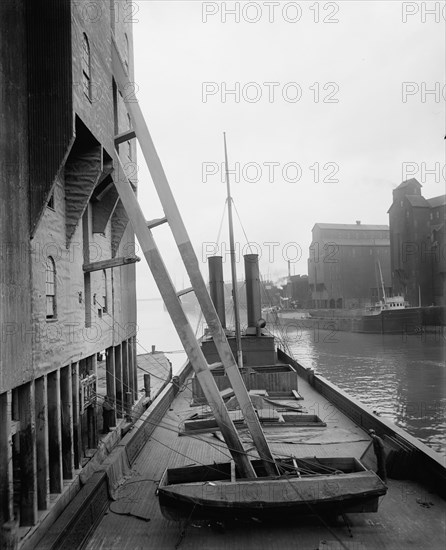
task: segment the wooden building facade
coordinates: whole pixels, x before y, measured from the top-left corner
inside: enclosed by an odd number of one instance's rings
[[[135,239],[114,185],[118,154],[136,190],[136,155],[124,98],[116,91],[111,62],[111,43],[115,39],[127,70],[133,75],[131,18],[125,10],[126,2],[107,0],[91,3],[62,0],[3,0],[0,4],[0,444],[0,527],[8,522],[19,522],[21,526],[33,526],[42,512],[63,492],[65,480],[71,480],[98,445],[97,356],[105,353],[107,370],[107,398],[112,408],[111,425],[130,411],[137,397],[136,376],[136,340]]]

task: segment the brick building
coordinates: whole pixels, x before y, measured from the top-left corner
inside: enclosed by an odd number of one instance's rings
[[[113,407],[112,424],[129,412],[136,397],[136,311],[134,237],[114,185],[117,162],[116,143],[129,175],[135,172],[135,149],[127,134],[116,140],[115,135],[128,133],[129,123],[124,100],[115,89],[110,48],[114,36],[125,67],[132,74],[132,30],[124,11],[126,2],[103,1],[88,3],[65,0],[1,0],[0,5],[0,209],[0,527],[7,522],[19,520],[21,526],[31,526],[54,503],[97,446],[97,356],[105,351],[107,370],[107,395]]]
[[[388,212],[389,216],[391,252],[392,285],[397,293],[403,294],[411,305],[417,305],[428,306],[434,304],[438,306],[446,304],[444,289],[446,280],[445,222],[446,210],[446,195],[436,197],[429,199],[424,198],[421,193],[421,185],[416,179],[412,178],[401,183],[393,192],[393,202]]]
[[[353,308],[376,302],[382,295],[379,269],[380,265],[386,293],[391,293],[389,227],[384,225],[363,225],[358,221],[354,224],[338,224],[316,223],[312,231],[312,242],[310,246],[310,256],[308,262],[308,278],[312,301],[312,306],[316,308]]]

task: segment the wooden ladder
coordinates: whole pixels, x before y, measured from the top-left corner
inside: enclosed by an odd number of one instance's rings
[[[126,104],[130,119],[164,211],[165,217],[153,224],[148,225],[117,154],[119,166],[115,185],[167,309],[185,350],[219,426],[226,443],[243,477],[256,477],[253,467],[244,450],[236,429],[231,420],[212,374],[183,309],[177,293],[153,237],[151,229],[162,223],[168,223],[178,248],[198,301],[222,362],[251,434],[253,441],[269,475],[279,475],[275,462],[234,358],[225,334],[203,279],[196,256],[147,126],[138,103],[129,100]],[[112,39],[112,63],[114,76],[118,89],[124,98],[131,84],[128,75],[114,39]]]

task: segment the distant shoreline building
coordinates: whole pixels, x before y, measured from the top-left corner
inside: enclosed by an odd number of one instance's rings
[[[132,140],[125,100],[116,89],[111,43],[115,39],[122,63],[133,82],[132,27],[118,10],[122,2],[83,3],[66,0],[0,1],[0,409],[0,533],[4,524],[20,522],[20,527],[34,526],[63,493],[65,500],[72,480],[97,449],[100,402],[98,398],[97,359],[105,355],[107,397],[111,427],[130,413],[138,394],[136,383],[136,334],[135,237],[115,187],[119,157],[136,192],[136,148]]]
[[[403,182],[393,190],[393,201],[388,211],[390,232],[392,283],[395,292],[403,294],[411,306],[445,306],[446,262],[445,235],[446,211],[446,195],[439,196],[429,199],[424,198],[421,193],[421,184],[413,178]]]
[[[308,278],[312,301],[312,308],[358,308],[377,301],[382,297],[380,269],[382,274],[386,294],[391,294],[390,251],[389,227],[385,225],[364,225],[358,220],[355,224],[340,224],[316,223],[312,230],[312,242],[310,246],[310,254],[308,262]]]

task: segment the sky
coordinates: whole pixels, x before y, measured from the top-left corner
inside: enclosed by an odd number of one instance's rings
[[[143,0],[133,2],[133,19],[136,96],[140,104],[204,274],[207,280],[206,255],[213,252],[224,256],[225,279],[229,280],[229,250],[226,222],[217,241],[225,203],[223,132],[226,132],[232,195],[241,223],[235,213],[236,250],[259,253],[262,278],[276,280],[287,275],[289,259],[291,274],[306,274],[311,231],[315,223],[340,223],[387,224],[393,189],[405,179],[416,177],[423,187],[421,192],[428,198],[445,194],[445,42],[446,10],[444,2],[357,1],[319,2],[220,2]],[[152,230],[178,290],[190,286],[167,225]],[[139,201],[148,220],[164,215],[142,156],[139,151]],[[144,260],[138,264],[138,293],[140,299],[160,296]],[[253,247],[246,247],[245,233]],[[238,279],[244,276],[238,263]]]

